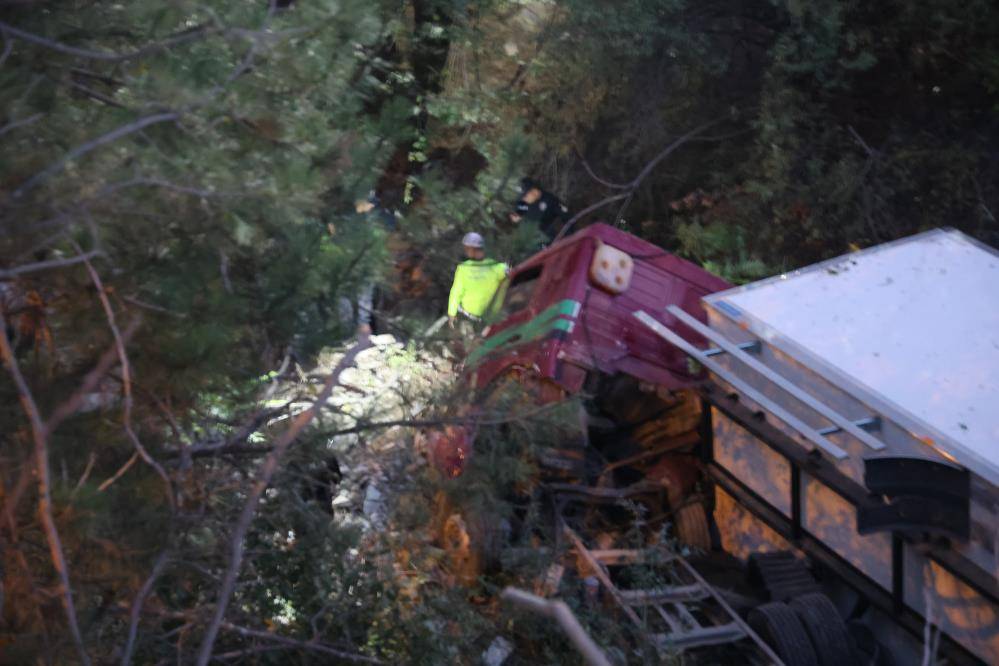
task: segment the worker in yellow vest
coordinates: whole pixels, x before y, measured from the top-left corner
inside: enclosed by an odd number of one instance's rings
[[[468,258],[457,266],[449,298],[448,309],[449,324],[453,328],[459,314],[473,322],[480,321],[500,304],[493,303],[497,291],[510,271],[507,264],[486,258],[483,238],[479,233],[471,232],[465,235],[462,242],[465,255]]]

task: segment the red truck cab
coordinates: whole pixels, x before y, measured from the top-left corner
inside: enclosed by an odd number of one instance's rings
[[[706,319],[699,300],[705,295],[731,287],[726,281],[637,237],[604,224],[595,224],[566,238],[515,267],[498,298],[503,300],[498,322],[486,329],[482,343],[465,360],[473,387],[482,388],[511,370],[541,380],[549,388],[541,394],[543,403],[580,391],[590,371],[612,376],[621,373],[670,390],[685,388],[693,382],[685,355],[640,324],[631,313],[644,310],[700,348],[706,341],[666,311],[668,305],[677,305],[702,322]]]

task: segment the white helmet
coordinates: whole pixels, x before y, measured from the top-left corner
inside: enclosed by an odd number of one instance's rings
[[[462,244],[467,247],[480,248],[484,248],[484,240],[482,236],[475,232],[469,232],[463,237]]]

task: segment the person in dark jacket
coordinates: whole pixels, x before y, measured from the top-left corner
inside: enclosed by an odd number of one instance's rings
[[[375,276],[367,276],[360,285],[355,299],[342,298],[340,305],[340,321],[356,320],[357,327],[356,332],[358,338],[372,335],[376,305],[382,295],[376,284]],[[396,230],[398,222],[397,212],[385,208],[376,192],[372,191],[366,199],[355,202],[355,211],[369,222],[379,224],[385,234],[390,234]]]
[[[522,219],[529,219],[537,222],[540,230],[546,238],[546,245],[551,243],[557,235],[563,223],[569,219],[569,209],[553,194],[542,189],[539,183],[530,178],[523,178],[520,185],[521,193],[520,199],[514,204],[514,210],[510,215],[511,222],[517,223]]]

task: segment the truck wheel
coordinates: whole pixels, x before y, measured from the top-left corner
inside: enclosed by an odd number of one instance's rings
[[[794,599],[788,604],[797,615],[810,639],[822,666],[842,666],[849,663],[857,663],[852,641],[845,623],[836,608],[828,597],[821,593],[810,593]]]
[[[674,519],[677,537],[683,544],[706,552],[711,550],[711,539],[708,521],[704,505],[700,503],[686,504],[674,513]]]
[[[772,602],[757,607],[750,612],[748,619],[749,625],[762,639],[768,643],[787,666],[820,666],[811,642],[796,613],[788,606],[782,602]]]

